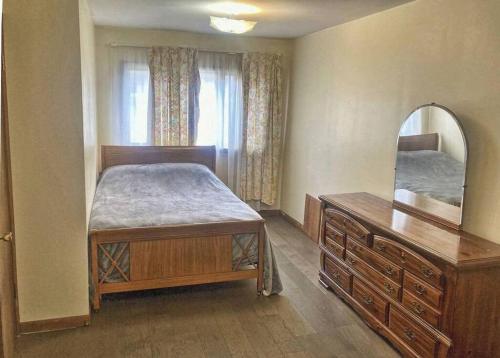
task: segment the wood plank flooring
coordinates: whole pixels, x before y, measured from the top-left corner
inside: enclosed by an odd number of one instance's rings
[[[260,357],[376,357],[384,358],[399,357],[389,344],[368,328],[355,313],[331,292],[320,286],[318,282],[319,250],[316,245],[298,230],[279,217],[269,217],[267,222],[284,287],[283,294],[269,298],[255,295],[255,280],[220,284],[158,290],[105,296],[101,311],[92,315],[91,326],[77,329],[21,336],[17,341],[16,356],[23,357]]]

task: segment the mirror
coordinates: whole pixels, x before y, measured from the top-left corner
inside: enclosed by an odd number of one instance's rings
[[[461,229],[467,155],[467,144],[462,127],[456,116],[448,108],[432,103],[418,108],[409,115],[402,125],[398,136],[396,166],[394,198],[394,206],[406,210],[455,229]]]

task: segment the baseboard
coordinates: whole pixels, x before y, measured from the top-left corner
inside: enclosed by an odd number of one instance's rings
[[[281,214],[281,210],[277,209],[271,209],[267,210],[263,210],[259,211],[259,214],[264,217],[269,217],[280,216]]]
[[[80,316],[75,316],[59,318],[43,320],[33,321],[19,322],[19,330],[21,334],[26,334],[31,333],[52,331],[61,330],[80,327],[89,325],[90,321],[90,315],[84,315]]]
[[[263,218],[270,217],[280,216],[282,217],[289,223],[295,227],[303,232],[304,232],[303,225],[298,221],[293,218],[283,211],[279,209],[270,209],[268,210],[263,210],[259,211],[259,213]]]
[[[280,210],[280,215],[289,223],[295,227],[303,232],[304,232],[303,227],[303,225],[298,221],[293,218],[286,213],[284,211]]]

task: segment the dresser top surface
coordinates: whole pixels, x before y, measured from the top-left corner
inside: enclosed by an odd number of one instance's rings
[[[462,231],[450,231],[394,208],[390,202],[368,193],[345,193],[347,194],[320,195],[321,200],[350,214],[356,218],[391,234],[396,237],[399,241],[408,245],[419,251],[423,251],[437,258],[457,266],[470,266],[490,264],[500,264],[500,245],[494,243]]]

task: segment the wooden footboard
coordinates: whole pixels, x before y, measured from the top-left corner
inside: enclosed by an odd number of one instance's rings
[[[257,292],[263,291],[264,243],[265,238],[264,221],[229,222],[161,227],[108,230],[98,230],[90,233],[91,248],[92,302],[94,310],[99,310],[102,294],[110,293],[220,282],[257,278]],[[241,250],[241,258],[233,259],[233,236],[239,234],[256,234]],[[258,246],[258,263],[254,268],[242,265],[253,244]],[[128,254],[128,267],[121,267],[121,257]],[[119,278],[116,282],[109,282],[109,278],[112,274]],[[115,250],[112,254],[108,248],[114,243],[122,244],[113,246]],[[107,262],[106,267],[102,267],[104,258]]]

